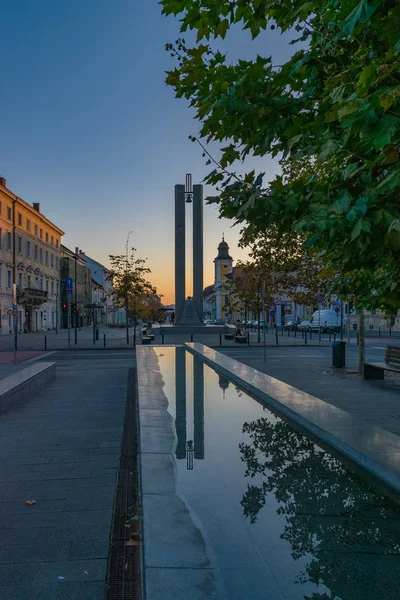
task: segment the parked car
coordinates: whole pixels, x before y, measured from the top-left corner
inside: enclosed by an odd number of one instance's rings
[[[297,330],[302,331],[309,331],[310,325],[310,321],[308,320],[302,320],[297,326]]]
[[[203,322],[204,325],[210,325],[214,324],[214,321],[211,319],[205,319]]]
[[[339,314],[332,310],[321,310],[319,311],[315,311],[310,321],[310,330],[313,331],[330,332],[340,332],[340,321]]]
[[[251,320],[248,320],[246,324],[249,327],[254,327],[255,321]]]
[[[290,320],[284,325],[284,329],[293,331],[298,329],[299,323],[297,320]]]

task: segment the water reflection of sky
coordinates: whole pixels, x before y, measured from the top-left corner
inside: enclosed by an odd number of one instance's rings
[[[183,349],[165,348],[159,353],[159,362],[170,412],[176,420],[178,442],[177,449],[177,491],[189,505],[204,534],[211,555],[223,578],[238,578],[243,588],[243,599],[334,600],[397,600],[400,596],[400,521],[398,509],[333,458],[298,433],[255,400]]]

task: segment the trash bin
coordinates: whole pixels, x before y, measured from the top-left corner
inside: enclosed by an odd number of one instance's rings
[[[332,344],[332,355],[333,367],[340,368],[345,366],[346,356],[346,341],[333,341]]]

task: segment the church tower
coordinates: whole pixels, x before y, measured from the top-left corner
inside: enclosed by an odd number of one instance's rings
[[[229,280],[229,276],[232,272],[233,259],[229,254],[229,247],[223,237],[218,247],[218,256],[214,259],[215,271],[215,275],[214,288],[216,300],[216,319],[225,322],[225,306],[228,294],[225,285]]]

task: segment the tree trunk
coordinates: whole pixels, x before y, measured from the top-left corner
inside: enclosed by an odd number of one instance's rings
[[[364,379],[364,373],[365,351],[365,314],[363,309],[360,314],[359,325],[359,363],[358,368],[360,377]]]
[[[129,344],[129,323],[128,308],[129,306],[128,299],[126,299],[125,307],[126,311],[126,342],[128,346]]]
[[[261,341],[260,328],[260,314],[262,313],[258,312],[258,343],[262,342]]]

